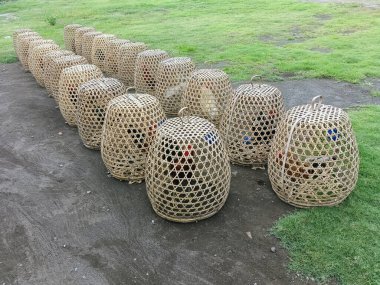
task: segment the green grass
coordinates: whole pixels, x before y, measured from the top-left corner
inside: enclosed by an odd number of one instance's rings
[[[357,187],[345,201],[340,206],[329,208],[320,208],[308,210],[300,210],[279,220],[273,230],[274,234],[279,237],[290,253],[291,261],[290,267],[294,270],[323,281],[334,277],[343,284],[361,285],[380,284],[380,188],[379,184],[380,164],[380,106],[373,106],[349,112],[353,123],[353,127],[358,139],[361,157],[360,171]]]
[[[82,1],[66,0],[48,1],[44,0],[0,1],[0,14],[9,13],[18,18],[10,20],[0,16],[0,62],[13,62],[15,58],[9,37],[14,29],[21,27],[31,27],[46,37],[51,38],[62,44],[63,28],[65,24],[76,23],[92,26],[101,31],[114,34],[120,37],[147,42],[152,48],[160,48],[168,51],[174,56],[191,56],[198,64],[223,62],[223,70],[229,73],[233,80],[247,80],[254,74],[263,74],[268,79],[280,78],[285,73],[300,77],[333,78],[357,83],[367,77],[380,77],[380,57],[378,56],[380,43],[380,9],[369,9],[353,4],[340,5],[330,4],[308,3],[296,0],[257,0],[253,1],[231,0],[186,1],[172,0],[132,0],[126,1],[86,0]],[[47,19],[54,19],[54,25]]]

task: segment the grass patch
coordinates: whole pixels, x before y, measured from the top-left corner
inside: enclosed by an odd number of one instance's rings
[[[380,129],[379,125],[380,117],[380,106],[373,106],[351,111],[350,115],[360,148],[361,160],[359,178],[357,186],[350,196],[340,205],[332,208],[319,208],[307,210],[299,210],[279,220],[272,231],[282,242],[285,247],[289,250],[291,259],[290,268],[311,277],[324,281],[334,277],[343,284],[361,285],[370,284],[380,284],[380,197],[379,184],[380,162]]]
[[[308,3],[296,0],[258,0],[253,2],[236,0],[185,1],[175,0],[141,0],[120,1],[86,0],[82,1],[66,0],[47,1],[41,0],[4,1],[0,6],[0,14],[11,13],[17,18],[10,20],[0,17],[0,62],[8,62],[13,56],[11,40],[5,37],[11,35],[14,29],[22,27],[33,28],[47,38],[52,38],[62,45],[64,24],[75,23],[92,26],[101,31],[114,34],[120,37],[145,42],[153,48],[159,48],[169,51],[174,56],[191,56],[197,63],[212,62],[229,62],[229,66],[224,68],[230,75],[233,80],[248,80],[252,74],[263,74],[270,78],[281,78],[281,75],[294,73],[296,77],[308,77],[331,78],[353,82],[358,82],[367,77],[380,77],[380,58],[377,53],[380,42],[380,10],[364,8],[358,5],[346,4],[347,5]],[[46,20],[46,15],[54,15],[54,22]]]

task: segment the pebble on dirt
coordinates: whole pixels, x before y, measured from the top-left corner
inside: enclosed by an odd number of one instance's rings
[[[271,252],[275,253],[276,251],[276,247],[271,247]]]

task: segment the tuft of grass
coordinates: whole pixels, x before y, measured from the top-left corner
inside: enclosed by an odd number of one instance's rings
[[[344,202],[336,207],[301,210],[282,218],[274,225],[273,232],[281,241],[284,246],[289,250],[291,259],[290,268],[307,276],[313,277],[323,282],[331,278],[337,279],[343,284],[361,285],[380,284],[380,192],[379,184],[380,162],[380,106],[372,106],[350,111],[350,115],[357,138],[361,156],[359,179],[356,188]]]
[[[57,19],[56,17],[52,16],[47,16],[46,19],[46,21],[49,25],[54,26],[56,25]]]

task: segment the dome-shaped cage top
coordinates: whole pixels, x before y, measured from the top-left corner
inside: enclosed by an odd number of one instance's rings
[[[17,39],[18,35],[28,32],[32,32],[32,30],[27,28],[20,28],[22,29],[18,29],[14,31],[12,35],[14,51],[15,51],[17,57],[18,57],[17,50]]]
[[[282,200],[296,206],[301,207],[336,205],[345,199],[353,189],[357,181],[359,164],[359,157],[357,143],[347,113],[339,108],[315,102],[309,105],[297,106],[288,111],[278,125],[277,131],[272,144],[268,162],[268,170],[273,189]]]
[[[242,85],[237,88],[227,105],[225,113],[221,121],[221,132],[226,144],[231,162],[244,165],[252,165],[255,167],[260,167],[266,163],[272,140],[275,133],[278,122],[285,112],[284,101],[280,91],[275,87],[264,84],[256,84],[252,83]]]
[[[20,62],[22,66],[25,71],[28,71],[28,63],[29,47],[32,42],[35,41],[43,40],[43,38],[39,35],[26,35],[29,33],[25,33],[18,36],[18,50],[19,50],[18,54]]]
[[[110,34],[102,34],[94,37],[91,55],[91,59],[92,63],[98,66],[101,70],[105,72],[105,61],[108,42],[117,38],[114,35]]]
[[[66,50],[70,50],[71,51],[76,52],[75,47],[75,30],[82,27],[81,25],[77,24],[69,24],[64,27],[64,45]]]
[[[82,38],[85,33],[90,32],[95,32],[95,29],[92,27],[81,27],[76,29],[75,28],[74,34],[75,52],[79,55],[83,55],[82,52]]]
[[[101,32],[94,31],[92,32],[87,32],[83,34],[82,39],[82,53],[81,55],[85,57],[88,61],[90,63],[92,63],[91,59],[92,47],[94,38],[99,35],[103,35],[102,34]]]
[[[29,51],[28,50],[29,39],[32,39],[37,38],[42,39],[42,38],[37,32],[31,31],[30,32],[26,32],[20,33],[16,35],[16,53],[21,62],[22,51],[25,52]],[[25,45],[22,47],[20,46]],[[26,47],[24,46],[27,45]]]

